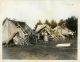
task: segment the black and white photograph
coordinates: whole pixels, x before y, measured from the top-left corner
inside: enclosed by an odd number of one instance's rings
[[[80,0],[1,0],[0,3],[1,3],[0,6],[1,8],[0,21],[2,21],[1,25],[2,25],[2,44],[2,59],[5,60],[77,60],[78,58],[78,27],[79,17],[78,17],[80,10],[79,5],[80,7]]]

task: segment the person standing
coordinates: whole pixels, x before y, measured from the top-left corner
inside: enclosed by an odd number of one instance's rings
[[[48,35],[46,31],[44,33],[44,40],[46,44],[48,41]]]

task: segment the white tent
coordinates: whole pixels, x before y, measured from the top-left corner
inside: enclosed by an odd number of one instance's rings
[[[18,30],[16,26],[15,26],[13,22],[12,22],[7,19],[6,18],[3,24],[3,34],[2,32],[3,35],[2,40],[4,44],[4,42],[7,43],[12,39],[16,32],[17,34]]]
[[[46,25],[42,24],[43,25],[38,25],[36,29],[36,33],[37,32],[44,28]]]
[[[62,34],[65,35],[70,35],[68,34],[73,35],[74,32],[70,30],[66,27],[62,30]]]
[[[72,31],[66,27],[63,29],[62,27],[58,26],[57,26],[52,30],[55,32],[57,32],[57,34],[68,35],[69,34],[73,34],[73,31]]]
[[[7,18],[3,22],[3,37],[2,38],[3,40],[2,41],[3,41],[3,43],[5,43],[8,44],[11,39],[13,39],[15,44],[23,43],[23,42],[26,39],[25,36],[26,36],[31,33],[32,30],[31,29],[27,24],[25,24],[25,22],[15,21]],[[18,34],[17,34],[18,33]],[[17,36],[18,35],[18,36]]]
[[[59,37],[58,39],[61,37],[62,39],[65,39],[65,36],[64,35],[68,36],[68,35],[73,35],[74,32],[69,29],[66,26],[65,28],[62,28],[63,27],[57,26],[54,29],[52,29],[54,33],[53,34],[54,34],[54,39],[55,37]],[[60,36],[60,37],[59,36]]]

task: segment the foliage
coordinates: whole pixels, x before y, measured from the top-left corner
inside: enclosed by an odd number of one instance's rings
[[[50,26],[50,24],[48,20],[46,20],[44,24],[48,24],[46,25]]]
[[[56,27],[57,25],[57,23],[53,20],[51,20],[51,25],[50,25],[52,29]]]
[[[60,26],[64,24],[65,22],[62,18],[58,24]]]
[[[77,33],[77,24],[78,18],[77,18],[74,16],[71,17],[67,19],[66,20],[66,26],[73,31],[76,31]]]

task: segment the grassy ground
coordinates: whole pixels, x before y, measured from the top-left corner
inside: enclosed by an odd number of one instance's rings
[[[20,46],[6,47],[4,45],[2,51],[3,49],[3,59],[20,59],[33,60],[76,60],[77,58],[77,49],[78,48],[74,47],[76,44],[75,45],[76,40],[71,40],[69,41],[73,41],[73,46],[72,47],[66,48],[56,48],[54,43],[53,45],[54,42],[51,41],[51,43],[43,44],[45,43],[40,44],[40,43],[36,45],[31,45],[22,47]]]

